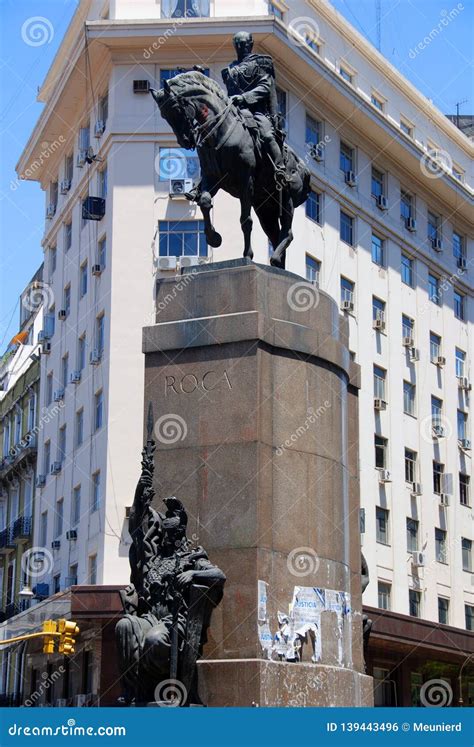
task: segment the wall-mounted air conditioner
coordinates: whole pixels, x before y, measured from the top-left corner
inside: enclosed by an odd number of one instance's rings
[[[414,567],[424,567],[426,563],[425,553],[418,551],[416,551],[412,553],[412,563]]]
[[[390,471],[386,469],[383,469],[379,471],[379,482],[383,483],[387,483],[391,482],[391,475]]]
[[[95,122],[94,131],[94,136],[97,138],[101,137],[105,130],[105,122],[102,120],[98,120]]]
[[[72,371],[70,375],[70,383],[76,384],[80,382],[81,378],[81,371]]]
[[[56,475],[60,473],[62,468],[62,464],[60,461],[56,461],[51,464],[50,473],[52,475]]]
[[[411,495],[416,496],[421,496],[423,492],[423,489],[421,483],[417,482],[413,482],[412,485]]]
[[[411,232],[415,232],[416,230],[416,221],[413,217],[409,217],[405,219],[405,226],[407,230]]]
[[[62,180],[60,183],[60,192],[63,196],[64,195],[68,193],[71,187],[71,180],[65,179],[67,180]]]
[[[344,176],[345,182],[348,186],[353,187],[355,187],[357,182],[355,173],[352,171],[347,171]]]
[[[170,179],[169,186],[169,197],[183,197],[193,189],[193,180],[184,178],[182,179],[177,178],[173,179]]]
[[[388,201],[385,195],[378,195],[376,199],[376,204],[379,209],[383,211],[389,210],[388,209]]]
[[[387,402],[384,400],[380,398],[374,398],[374,409],[379,411],[386,410],[387,408]]]

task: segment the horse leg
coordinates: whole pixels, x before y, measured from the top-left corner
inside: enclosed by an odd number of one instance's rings
[[[211,211],[213,207],[213,203],[212,198],[215,194],[217,190],[212,190],[207,184],[203,177],[199,185],[197,194],[195,199],[201,210],[204,222],[204,230],[208,244],[214,248],[220,247],[222,243],[222,237],[214,228],[211,217]]]
[[[286,190],[282,190],[282,208],[280,221],[281,227],[278,245],[270,261],[272,266],[285,269],[286,254],[286,250],[293,240],[292,223],[293,223],[294,209],[293,200]]]
[[[247,258],[253,259],[254,254],[251,245],[251,237],[253,225],[253,221],[251,215],[251,198],[249,192],[240,198],[241,206],[241,211],[240,222],[243,234],[244,234],[244,251],[243,256]]]
[[[273,201],[269,201],[260,206],[255,206],[256,213],[262,228],[273,248],[276,249],[279,243],[280,228],[279,223],[279,207],[274,205]]]

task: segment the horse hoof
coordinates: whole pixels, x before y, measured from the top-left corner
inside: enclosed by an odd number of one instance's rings
[[[270,262],[271,266],[276,267],[282,269],[284,269],[283,263],[279,259],[272,256],[270,260]]]
[[[248,259],[253,260],[254,256],[253,250],[251,248],[246,254],[245,251],[243,257]]]
[[[213,248],[219,248],[222,244],[222,237],[219,233],[215,232],[212,232],[206,237],[209,245]]]

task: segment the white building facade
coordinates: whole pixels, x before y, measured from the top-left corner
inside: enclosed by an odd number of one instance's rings
[[[34,544],[51,550],[50,594],[75,583],[122,584],[129,577],[126,507],[132,503],[143,437],[143,361],[140,330],[154,318],[154,280],[167,255],[206,256],[199,211],[185,200],[169,198],[170,176],[195,177],[196,157],[174,150],[177,142],[145,88],[156,87],[179,67],[203,66],[219,82],[221,69],[233,59],[232,34],[241,29],[252,31],[257,50],[273,55],[289,141],[311,169],[313,193],[307,205],[296,210],[293,242],[287,254],[287,267],[334,297],[350,321],[350,348],[363,373],[360,397],[360,470],[363,546],[372,577],[363,603],[465,630],[474,630],[474,602],[470,385],[473,355],[473,278],[471,142],[323,0],[267,3],[262,0],[210,0],[192,3],[179,0],[82,0],[40,92],[45,108],[17,166],[23,175],[46,147],[52,151],[35,174],[46,194],[44,279],[52,287],[50,308],[45,310],[41,380],[41,407],[57,399],[65,403],[57,419],[44,428],[38,456]],[[239,204],[221,192],[215,199],[214,224],[223,237],[222,247],[206,254],[214,262],[241,257],[243,239],[239,227]],[[106,199],[102,220],[83,220],[82,203],[87,195]],[[252,242],[257,263],[269,263],[269,246],[256,220]]]

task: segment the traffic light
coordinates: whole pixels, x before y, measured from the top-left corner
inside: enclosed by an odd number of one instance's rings
[[[43,653],[48,654],[54,654],[55,636],[53,635],[50,636],[45,636],[43,640]],[[44,633],[57,633],[57,625],[56,621],[51,620],[47,620],[43,622],[42,629]]]
[[[58,622],[58,631],[60,634],[58,650],[59,654],[69,655],[74,653],[75,637],[81,632],[75,621],[68,621],[64,619],[60,619]]]

